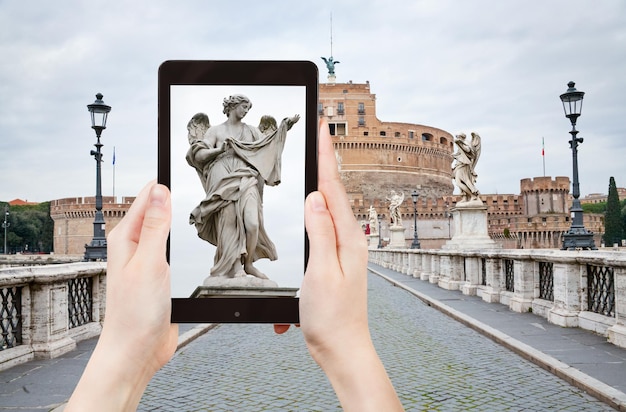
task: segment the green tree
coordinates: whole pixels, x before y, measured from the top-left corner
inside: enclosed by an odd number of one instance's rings
[[[605,232],[603,238],[606,245],[610,246],[616,243],[620,243],[622,238],[624,237],[623,228],[623,223],[624,225],[621,208],[614,177],[610,177],[609,187],[607,201],[605,216]]]
[[[53,248],[53,221],[50,216],[50,202],[45,202],[34,205],[19,205],[9,206],[9,210],[7,234],[7,248],[10,253],[19,252],[50,253]],[[6,203],[0,204],[0,210],[4,211]],[[4,214],[1,219],[4,223]]]
[[[600,202],[596,203],[585,203],[581,205],[584,213],[595,213],[604,214],[606,211],[606,207],[607,203],[605,202]]]

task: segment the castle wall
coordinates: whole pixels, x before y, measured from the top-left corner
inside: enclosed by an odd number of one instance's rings
[[[59,199],[51,201],[50,213],[54,223],[54,234],[53,238],[55,254],[68,255],[83,255],[85,251],[85,244],[89,244],[93,237],[93,222],[95,218],[95,197],[78,197]],[[135,197],[123,197],[121,203],[116,203],[117,199],[106,195],[103,199],[103,207],[102,211],[104,216],[106,233],[113,229],[126,214]]]

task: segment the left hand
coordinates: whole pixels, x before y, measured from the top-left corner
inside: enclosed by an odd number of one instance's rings
[[[106,314],[101,336],[84,373],[67,406],[66,411],[135,410],[151,377],[173,356],[177,346],[178,325],[170,323],[171,311],[170,269],[166,259],[166,243],[170,228],[171,212],[170,193],[166,187],[152,182],[142,190],[123,219],[111,232],[108,237],[107,287],[106,296]]]

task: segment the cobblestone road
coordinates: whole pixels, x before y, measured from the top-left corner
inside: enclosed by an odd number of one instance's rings
[[[610,407],[433,309],[423,304],[420,300],[374,275],[369,276],[369,294],[370,325],[375,344],[406,410],[421,411],[612,411]],[[300,331],[292,329],[286,335],[275,335],[270,325],[225,325],[218,327],[185,347],[155,377],[145,392],[139,411],[322,411],[339,410],[340,406],[327,379],[308,354]]]

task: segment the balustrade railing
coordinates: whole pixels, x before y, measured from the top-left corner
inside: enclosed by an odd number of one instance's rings
[[[37,358],[50,358],[58,356],[75,348],[78,341],[96,336],[100,333],[104,312],[104,305],[106,270],[106,262],[84,262],[80,263],[8,268],[0,269],[0,370]]]
[[[5,287],[0,289],[0,351],[15,347],[22,344],[22,320],[21,287]]]
[[[504,259],[505,269],[505,290],[510,292],[514,292],[514,261],[511,259]]]
[[[554,301],[554,287],[553,266],[553,262],[545,262],[541,261],[538,262],[539,274],[539,298],[545,300]]]
[[[74,328],[92,322],[93,290],[93,279],[90,277],[85,277],[81,278],[71,279],[68,282],[68,310],[69,328]]]
[[[437,284],[442,288],[460,290],[464,293],[477,295],[487,302],[506,304],[512,310],[520,312],[531,311],[552,323],[567,327],[581,327],[607,336],[609,341],[621,347],[626,347],[626,253],[619,251],[568,251],[541,249],[532,250],[492,249],[486,250],[370,249],[369,254],[370,262]]]
[[[615,316],[615,305],[614,270],[610,267],[587,264],[587,271],[588,310],[592,312],[611,317]]]

